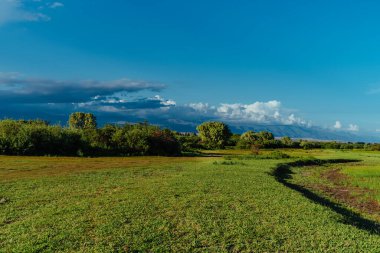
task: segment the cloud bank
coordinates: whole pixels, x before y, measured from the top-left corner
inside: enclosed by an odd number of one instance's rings
[[[232,124],[248,124],[252,123],[271,124],[277,124],[294,125],[292,124],[301,125],[306,125],[311,124],[293,114],[286,114],[284,110],[280,101],[274,100],[273,101],[263,102],[254,102],[250,104],[233,103],[233,104],[226,103],[222,103],[217,106],[211,106],[207,103],[193,103],[186,106],[201,114],[207,115]]]
[[[68,114],[74,111],[86,111],[95,113],[104,123],[119,122],[135,122],[147,120],[153,123],[169,127],[174,125],[187,126],[195,126],[203,121],[214,120],[222,121],[235,126],[249,126],[253,124],[271,124],[309,126],[310,123],[295,115],[282,106],[281,102],[276,100],[263,102],[257,101],[248,104],[236,103],[224,103],[212,105],[206,102],[200,102],[185,104],[178,104],[174,99],[168,99],[156,94],[167,87],[163,84],[145,81],[138,81],[125,78],[110,81],[92,80],[61,80],[57,79],[25,77],[17,73],[0,73],[0,104],[2,117],[23,118],[47,118],[47,120],[64,122],[67,118]]]
[[[327,129],[320,131],[308,121],[297,115],[286,107],[279,100],[261,101],[252,101],[252,103],[229,103],[211,104],[205,101],[182,104],[170,98],[164,98],[160,92],[166,89],[166,85],[154,82],[133,80],[124,78],[107,81],[101,80],[62,80],[58,79],[24,76],[18,73],[0,73],[0,118],[27,119],[43,119],[55,123],[66,124],[70,113],[77,111],[89,112],[94,113],[98,120],[99,125],[110,123],[130,123],[146,121],[163,127],[167,127],[178,131],[193,132],[197,125],[205,121],[222,121],[226,123],[237,132],[242,132],[252,128],[258,131],[268,129],[275,131],[278,136],[288,135],[294,137],[330,139],[344,139],[343,134],[349,132],[356,134],[360,130],[358,125],[350,124],[345,126],[338,120],[333,127],[335,131]],[[333,137],[325,133],[335,134]],[[352,136],[346,137],[351,140]]]
[[[250,104],[222,103],[218,105],[211,105],[208,103],[201,103],[179,104],[175,101],[171,99],[166,99],[158,95],[152,97],[135,99],[128,97],[122,97],[115,95],[108,97],[94,97],[90,102],[76,104],[77,108],[81,110],[87,110],[98,113],[109,114],[104,117],[112,116],[119,119],[123,117],[134,120],[147,120],[166,125],[174,124],[179,125],[195,126],[203,121],[214,120],[222,121],[234,126],[249,126],[253,124],[297,125],[307,127],[311,126],[311,123],[304,120],[291,113],[286,113],[287,110],[283,108],[281,102],[275,100],[266,102],[254,102]]]
[[[0,74],[0,99],[1,103],[11,103],[15,104],[20,103],[28,104],[39,103],[76,103],[87,102],[93,97],[97,97],[111,95],[118,92],[136,92],[144,90],[156,91],[157,92],[161,90],[165,87],[164,85],[150,82],[130,80],[125,78],[121,79],[108,81],[88,80],[74,80],[70,81],[66,80],[59,80],[40,78],[29,78],[21,77],[16,74]]]

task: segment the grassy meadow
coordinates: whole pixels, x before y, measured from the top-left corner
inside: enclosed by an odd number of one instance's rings
[[[380,200],[380,153],[359,151],[304,150],[282,150],[289,158],[267,151],[256,157],[246,152],[230,151],[209,152],[206,157],[191,157],[69,158],[43,157],[0,157],[0,252],[277,252],[380,252],[380,216],[376,209]]]
[[[347,166],[343,167],[342,172],[350,177],[350,184],[351,184],[360,188],[364,188],[372,190],[374,194],[375,199],[380,203],[380,157],[377,155],[367,154],[365,158],[365,162],[359,165],[355,165]]]

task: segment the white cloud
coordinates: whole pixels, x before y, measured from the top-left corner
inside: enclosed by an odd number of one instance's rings
[[[99,95],[92,97],[90,101],[86,102],[77,103],[73,103],[74,106],[78,108],[87,109],[94,111],[123,114],[146,115],[154,116],[163,117],[163,113],[168,112],[171,108],[176,106],[176,101],[169,99],[165,99],[158,95],[153,97],[143,98],[135,98],[130,95],[119,93],[114,93],[113,95],[107,96],[99,96]]]
[[[347,130],[350,131],[356,132],[360,130],[359,126],[354,124],[349,124],[349,126]]]
[[[306,121],[301,118],[286,112],[287,110],[283,108],[281,102],[276,100],[265,102],[256,102],[249,104],[233,103],[235,104],[223,103],[218,106],[212,106],[207,103],[191,103],[184,106],[194,111],[200,115],[207,116],[214,119],[223,121],[234,124],[245,124],[245,125],[253,123],[270,124],[300,125],[307,126],[311,126],[311,123]]]
[[[257,102],[250,104],[221,104],[217,109],[217,114],[226,120],[239,121],[257,122],[268,123],[272,121],[279,118],[281,102],[273,100],[275,101],[263,102]]]
[[[208,103],[204,103],[201,102],[197,103],[191,103],[188,105],[184,105],[187,106],[195,110],[196,111],[203,112],[201,113],[206,113],[210,110],[208,109],[213,109],[215,108],[210,108],[209,104]]]
[[[64,7],[64,4],[60,2],[54,2],[50,4],[49,3],[49,7],[53,9],[60,8],[60,7]]]
[[[354,124],[349,124],[347,128],[346,129],[340,121],[336,121],[335,125],[333,127],[334,129],[339,130],[345,131],[358,132],[360,129],[358,125]]]
[[[336,121],[335,125],[333,127],[336,129],[342,129],[342,125],[340,121]]]
[[[283,119],[282,119],[280,114],[278,114],[276,119],[283,123],[287,125],[301,125],[310,127],[312,126],[311,122],[308,122],[303,119],[299,117],[297,117],[293,114],[289,115],[287,118]]]
[[[49,21],[50,17],[46,15],[35,10],[36,11],[30,10],[26,10],[23,1],[19,0],[0,0],[0,26],[8,23],[15,22],[30,22],[45,21]]]
[[[158,95],[156,95],[152,98],[149,98],[149,100],[155,101],[159,101],[161,105],[168,106],[174,106],[176,105],[176,101],[175,101],[171,99],[167,100]]]
[[[293,114],[289,114],[285,113],[280,101],[272,100],[274,101],[262,102],[256,102],[249,104],[234,103],[234,104],[223,103],[218,106],[211,106],[207,103],[194,103],[187,105],[189,107],[198,112],[227,122],[234,123],[245,123],[243,124],[255,123],[270,124],[274,123],[278,124],[295,125],[309,125],[311,124]]]

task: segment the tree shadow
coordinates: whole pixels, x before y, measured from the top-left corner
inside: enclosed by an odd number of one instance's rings
[[[314,202],[320,205],[327,207],[342,216],[342,223],[353,226],[357,228],[368,232],[372,234],[380,235],[380,223],[375,221],[370,220],[363,217],[360,214],[350,210],[341,205],[330,200],[322,196],[320,196],[306,188],[302,186],[294,184],[288,181],[288,180],[292,178],[292,174],[294,174],[291,169],[293,167],[301,167],[308,166],[329,164],[338,163],[347,163],[358,162],[361,160],[339,159],[324,160],[314,159],[310,159],[308,160],[299,160],[294,162],[279,164],[273,171],[271,175],[275,177],[276,181],[291,189],[300,193],[305,197]]]

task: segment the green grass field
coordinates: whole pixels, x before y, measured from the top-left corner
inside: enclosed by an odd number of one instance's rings
[[[379,200],[380,153],[329,151],[287,151],[293,157],[288,159],[254,158],[246,154],[240,157],[236,151],[216,152],[229,157],[166,158],[154,157],[120,158],[60,158],[38,157],[0,157],[0,252],[277,252],[380,252],[380,240],[379,217],[375,214],[325,189],[342,190],[357,201]],[[301,167],[288,164],[304,157],[315,157],[321,159],[344,159],[361,160],[350,163],[333,163]],[[343,177],[330,177],[330,171],[336,171]],[[364,189],[365,194],[361,195],[359,189]]]
[[[375,197],[378,202],[380,202],[380,154],[369,153],[365,154],[364,152],[360,158],[364,160],[360,165],[345,166],[342,171],[350,177],[350,183],[355,186],[368,189],[373,191]]]

